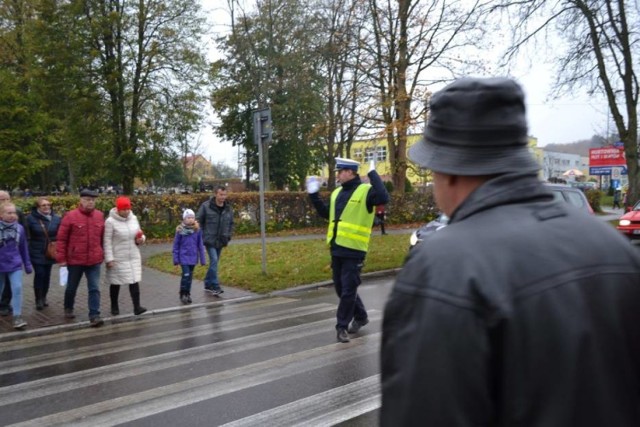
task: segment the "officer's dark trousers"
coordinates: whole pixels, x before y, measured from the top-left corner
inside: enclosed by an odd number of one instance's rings
[[[357,293],[357,289],[361,282],[360,275],[363,263],[363,259],[339,257],[333,256],[332,261],[333,281],[336,292],[340,300],[337,312],[337,320],[336,329],[347,329],[350,322],[354,318],[359,321],[367,319],[367,312],[362,302]]]

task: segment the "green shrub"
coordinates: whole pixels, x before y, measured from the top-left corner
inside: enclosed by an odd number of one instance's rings
[[[594,212],[602,212],[601,201],[604,195],[602,191],[595,189],[585,190],[585,194]]]
[[[130,196],[133,211],[137,216],[147,237],[159,239],[172,238],[175,232],[175,228],[182,220],[182,211],[188,207],[196,212],[200,205],[211,197],[211,193],[195,193],[197,194],[147,195]],[[325,228],[328,222],[319,216],[305,192],[266,192],[265,203],[266,231],[271,232],[311,228]],[[438,214],[431,193],[412,192],[402,195],[390,194],[390,201],[387,207],[387,220],[389,224],[424,222],[432,219]],[[234,216],[235,233],[239,235],[260,233],[259,193],[251,192],[229,193],[228,201],[234,208]],[[50,196],[54,211],[62,216],[67,211],[77,208],[79,200],[78,196]],[[111,208],[115,206],[115,195],[97,197],[96,208],[108,215]],[[13,201],[26,213],[30,212],[36,198],[17,198]],[[319,195],[326,203],[330,199],[330,193],[325,191]]]
[[[386,189],[389,194],[393,193],[394,189],[394,187],[393,182],[389,181],[385,181],[383,182]]]

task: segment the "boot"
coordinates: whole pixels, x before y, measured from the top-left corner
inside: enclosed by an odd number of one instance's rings
[[[129,284],[129,288],[134,308],[134,315],[138,315],[142,314],[148,310],[140,305],[140,292],[138,283]]]
[[[36,310],[40,311],[43,310],[44,306],[43,297],[42,298],[43,290],[40,288],[34,288],[35,300],[36,306]]]
[[[42,290],[42,299],[43,305],[44,307],[48,307],[49,305],[47,301],[47,295],[49,290],[49,286],[47,284]]]
[[[119,285],[110,285],[110,289],[109,287],[110,292],[111,310],[111,314],[115,316],[120,314],[119,310],[118,299],[120,287]]]
[[[183,304],[187,304],[187,297],[186,292],[182,291],[180,291],[180,300]]]

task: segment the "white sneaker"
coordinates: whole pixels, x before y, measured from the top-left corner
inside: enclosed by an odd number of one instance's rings
[[[21,316],[16,316],[15,318],[14,316],[13,325],[14,329],[21,329],[27,326],[27,323],[23,320]]]

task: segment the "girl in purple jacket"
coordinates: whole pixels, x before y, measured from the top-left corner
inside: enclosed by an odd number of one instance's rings
[[[206,265],[205,251],[203,242],[202,233],[195,219],[195,215],[194,211],[190,209],[186,209],[183,214],[183,222],[177,227],[173,245],[173,261],[174,265],[180,265],[182,270],[180,286],[180,299],[183,304],[190,304],[192,301],[190,294],[193,277],[193,272],[199,259],[202,266]]]
[[[11,283],[12,295],[11,303],[13,311],[13,325],[15,329],[21,329],[28,325],[22,318],[21,314],[22,300],[22,270],[23,266],[27,274],[32,273],[32,266],[28,252],[28,245],[25,231],[22,225],[18,223],[18,215],[14,203],[6,202],[0,205],[0,295],[7,281]]]

